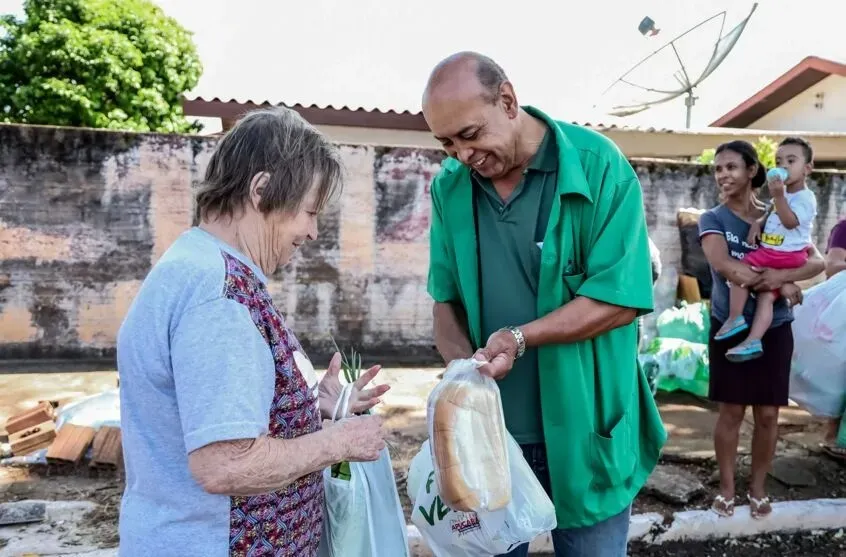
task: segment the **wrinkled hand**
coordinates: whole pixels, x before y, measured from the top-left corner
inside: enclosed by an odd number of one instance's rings
[[[489,336],[486,346],[476,351],[474,358],[485,363],[479,367],[480,373],[491,377],[496,380],[504,378],[512,369],[516,356],[518,348],[518,344],[514,335],[508,331],[498,331]]]
[[[369,415],[365,416],[355,416],[343,419],[331,426],[335,433],[334,439],[342,448],[343,460],[350,461],[374,461],[378,459],[380,453],[386,446],[385,439],[386,433],[382,426],[383,420],[380,416]]]
[[[377,365],[370,368],[359,376],[358,380],[353,383],[349,404],[349,412],[355,414],[366,412],[380,402],[380,398],[391,388],[387,385],[379,385],[369,389],[365,389],[381,370],[381,366]],[[322,380],[320,381],[318,391],[320,411],[323,417],[330,419],[342,390],[342,385],[339,378],[341,367],[341,354],[336,352],[333,357]]]
[[[760,241],[761,232],[762,232],[760,224],[756,221],[751,224],[747,237],[746,242],[751,246],[756,246]]]
[[[762,269],[754,286],[755,291],[768,291],[779,290],[786,282],[783,272],[780,270],[768,268]]]
[[[799,305],[803,302],[803,293],[801,288],[794,283],[784,283],[779,290],[781,295],[788,303],[791,307]]]

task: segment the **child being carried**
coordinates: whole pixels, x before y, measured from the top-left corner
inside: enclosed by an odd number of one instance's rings
[[[770,170],[767,175],[772,202],[766,214],[750,228],[748,243],[759,244],[757,249],[747,254],[743,261],[754,268],[791,269],[802,267],[807,261],[809,254],[808,249],[812,244],[811,234],[817,211],[816,197],[806,185],[806,178],[812,169],[813,153],[809,144],[801,138],[786,138],[779,146],[776,157],[777,167]],[[773,306],[779,295],[778,290],[758,293],[755,314],[748,337],[741,343],[726,352],[726,358],[734,363],[759,358],[763,353],[762,338],[771,325],[773,318]],[[751,327],[742,314],[749,295],[748,289],[741,285],[730,284],[730,315],[714,338],[718,341],[732,337],[745,331]]]

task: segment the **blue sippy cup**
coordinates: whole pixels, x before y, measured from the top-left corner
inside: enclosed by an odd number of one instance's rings
[[[767,180],[771,182],[777,179],[784,181],[788,178],[788,172],[784,168],[778,167],[770,169],[767,173]]]

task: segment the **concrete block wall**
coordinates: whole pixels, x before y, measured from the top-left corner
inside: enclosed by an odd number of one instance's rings
[[[169,245],[191,223],[191,189],[199,182],[214,146],[215,138],[7,125],[0,126],[0,360],[113,358],[116,331],[145,274]],[[323,362],[330,352],[332,335],[343,347],[354,346],[372,359],[388,363],[437,363],[431,342],[431,302],[426,292],[430,203],[429,185],[443,158],[442,152],[424,149],[342,145],[342,153],[349,175],[344,195],[321,216],[319,240],[306,245],[292,262],[273,277],[271,288],[275,300],[315,360]],[[673,304],[680,251],[676,212],[680,207],[709,207],[716,203],[716,189],[707,169],[697,165],[648,161],[633,161],[643,184],[649,232],[661,251],[664,273],[655,289],[659,311]],[[816,240],[824,247],[826,234],[846,208],[846,182],[843,175],[817,174],[813,186],[821,201]]]

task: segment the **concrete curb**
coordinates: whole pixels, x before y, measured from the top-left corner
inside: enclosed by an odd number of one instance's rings
[[[730,518],[721,517],[709,510],[685,511],[675,513],[669,527],[656,529],[657,533],[650,543],[663,543],[668,541],[689,540],[701,540],[717,538],[748,536],[767,533],[783,532],[787,533],[823,529],[834,529],[846,527],[846,498],[840,499],[819,499],[803,501],[792,501],[773,503],[773,513],[764,519],[755,519],[751,517],[748,505],[736,507],[735,514]]]
[[[663,516],[657,513],[636,514],[631,517],[628,540],[656,544],[672,541],[693,541],[719,538],[752,536],[766,533],[807,531],[846,528],[846,498],[779,502],[773,504],[773,513],[765,519],[758,520],[751,518],[748,505],[738,506],[733,517],[729,518],[720,517],[709,510],[681,511],[673,514],[667,525]],[[92,510],[96,505],[86,502],[56,502],[48,501],[48,512],[51,519],[72,521],[83,513]],[[43,532],[37,534],[42,555],[61,554],[65,557],[113,557],[117,555],[117,548],[101,549],[77,547],[75,553],[70,553],[66,547],[44,547]],[[407,533],[412,556],[429,550],[416,525],[407,525]],[[11,551],[23,549],[27,544],[28,534],[35,535],[41,524],[32,526],[32,532],[18,531],[12,539],[17,547],[7,547],[0,550],[0,556],[12,555]],[[534,539],[530,546],[530,554],[551,554],[553,550],[549,533]]]
[[[638,541],[650,544],[660,544],[671,541],[719,539],[730,537],[747,537],[765,533],[790,532],[846,528],[846,498],[840,499],[819,499],[803,501],[792,501],[773,503],[773,513],[765,519],[752,519],[748,505],[736,507],[735,513],[731,518],[721,517],[709,510],[680,511],[673,514],[671,519],[666,525],[664,516],[658,513],[635,514],[630,519],[629,542]],[[530,545],[530,553],[553,553],[551,535],[547,533],[535,539]],[[419,531],[414,525],[407,525],[409,543],[412,548],[428,548]]]

